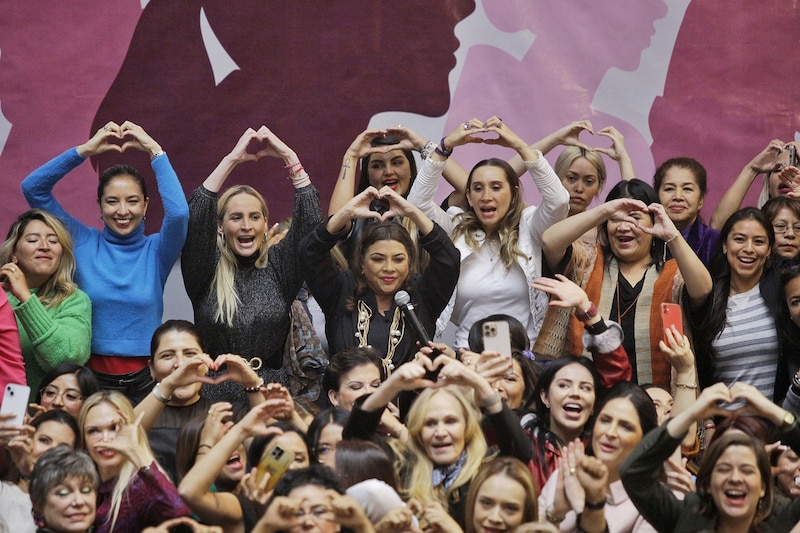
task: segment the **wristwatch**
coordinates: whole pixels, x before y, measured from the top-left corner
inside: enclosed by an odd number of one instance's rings
[[[575,314],[576,318],[582,322],[586,322],[593,318],[597,315],[598,311],[597,307],[594,303],[590,303],[590,307],[584,312],[578,311],[576,307]]]

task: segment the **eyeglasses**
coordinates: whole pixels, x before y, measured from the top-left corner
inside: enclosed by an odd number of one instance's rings
[[[41,393],[42,400],[46,400],[51,403],[54,402],[57,397],[61,396],[65,405],[73,405],[79,402],[83,401],[83,397],[71,388],[63,392],[56,388],[47,386]]]
[[[308,510],[298,509],[293,516],[296,520],[301,521],[308,517],[317,522],[324,520],[331,520],[333,516],[333,511],[323,505],[317,505]]]
[[[800,235],[800,224],[789,225],[783,222],[778,222],[780,223],[773,224],[773,228],[776,233],[785,234],[790,230],[796,235]]]

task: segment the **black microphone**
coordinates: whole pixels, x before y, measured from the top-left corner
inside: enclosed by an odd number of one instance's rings
[[[400,290],[395,294],[394,299],[395,303],[400,307],[403,313],[417,334],[421,344],[424,346],[428,346],[431,340],[423,326],[419,320],[415,312],[414,307],[410,300],[410,296],[405,290]]]
[[[405,290],[400,290],[394,295],[394,300],[417,334],[422,346],[429,346],[431,340],[423,326],[415,313],[413,304],[411,303],[409,294]],[[437,381],[440,368],[435,370],[426,372],[426,379],[433,381]],[[442,353],[434,347],[431,356],[432,359]]]

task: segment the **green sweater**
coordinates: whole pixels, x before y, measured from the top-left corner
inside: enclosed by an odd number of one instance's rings
[[[69,362],[84,366],[89,357],[91,337],[91,303],[89,297],[82,291],[78,289],[56,308],[46,309],[36,295],[36,289],[31,289],[33,296],[23,304],[7,290],[6,293],[13,308],[18,325],[28,384],[31,389],[31,400],[34,399],[44,374],[60,364]]]

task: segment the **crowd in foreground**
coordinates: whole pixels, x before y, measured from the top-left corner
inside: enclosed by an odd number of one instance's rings
[[[592,147],[580,140],[593,124],[575,121],[530,146],[498,117],[470,119],[436,143],[403,126],[362,132],[346,150],[326,215],[298,155],[265,126],[248,129],[187,201],[164,149],[138,124],[109,122],[89,139],[33,171],[21,184],[31,209],[18,216],[0,250],[0,383],[5,391],[0,422],[0,531],[254,531],[597,532],[800,531],[800,300],[800,173],[795,144],[773,139],[732,181],[708,224],[699,217],[708,185],[704,168],[694,158],[673,158],[660,165],[651,183],[635,178],[622,136],[612,127],[597,130],[612,146]],[[52,189],[87,158],[131,149],[149,154],[165,215],[159,232],[144,234],[150,196],[138,170],[123,164],[102,171],[96,192],[104,229],[89,228],[59,205]],[[249,185],[224,186],[237,167],[267,157],[282,161],[296,194],[292,220],[270,226],[265,198]],[[178,256],[195,321],[162,320],[164,284]],[[515,157],[481,161],[467,173],[451,156],[458,147],[474,141],[511,149]],[[605,156],[618,163],[622,180],[593,208],[606,180]],[[765,174],[761,206],[740,208],[747,191],[759,174]],[[521,178],[528,173],[543,200],[539,206],[524,203]],[[442,177],[454,190],[440,206],[433,200]],[[450,324],[455,327],[453,346],[432,341]],[[543,154],[564,145],[553,168]],[[20,412],[12,395],[31,395]]]

